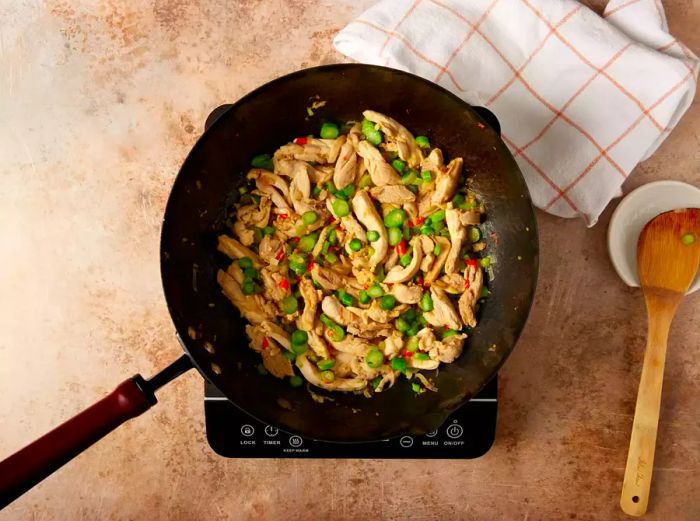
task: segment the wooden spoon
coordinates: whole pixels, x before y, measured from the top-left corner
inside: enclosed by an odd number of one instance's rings
[[[638,516],[644,515],[647,509],[659,416],[665,358],[669,328],[677,308],[695,277],[700,259],[700,209],[681,209],[660,214],[647,224],[640,235],[637,251],[638,271],[647,309],[648,327],[648,337],[639,387],[629,449],[620,502],[622,510],[629,515]]]

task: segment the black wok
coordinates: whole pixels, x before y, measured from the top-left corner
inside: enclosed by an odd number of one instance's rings
[[[437,85],[410,74],[376,66],[349,64],[324,66],[297,72],[265,84],[221,112],[191,151],[177,176],[166,208],[161,237],[161,268],[163,285],[169,310],[186,354],[148,381],[138,375],[122,383],[112,394],[0,464],[0,507],[5,505],[126,420],[140,414],[156,403],[155,390],[193,366],[239,407],[260,420],[287,431],[315,439],[342,442],[364,441],[432,431],[488,382],[510,354],[525,323],[532,302],[538,270],[538,245],[535,219],[526,185],[516,163],[493,127],[498,124]],[[229,261],[216,251],[216,236],[225,229],[227,216],[253,156],[273,150],[297,136],[316,134],[323,121],[342,122],[359,118],[362,110],[368,108],[393,116],[417,135],[426,135],[450,157],[463,156],[470,188],[486,203],[487,214],[483,229],[495,275],[489,285],[492,294],[481,307],[478,326],[467,340],[464,354],[452,364],[442,365],[434,378],[438,391],[415,395],[404,378],[390,390],[369,399],[358,395],[334,393],[334,401],[316,402],[305,388],[291,388],[287,382],[258,374],[259,356],[247,347],[243,321],[216,284],[216,272]],[[319,99],[327,103],[309,116],[306,108]]]

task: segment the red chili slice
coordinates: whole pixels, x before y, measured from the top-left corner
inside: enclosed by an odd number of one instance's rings
[[[284,260],[285,254],[284,249],[280,249],[280,251],[275,255],[276,260],[281,261],[283,258]]]
[[[404,353],[404,357],[407,359],[413,356],[414,354],[414,353],[410,351],[407,351]]]
[[[476,268],[478,264],[476,260],[474,259],[469,259],[466,264],[467,264],[467,266],[475,267]]]
[[[294,139],[293,142],[298,145],[306,145],[308,141],[308,138],[306,137],[298,137]]]
[[[418,276],[417,281],[416,279],[417,284],[422,285],[424,284],[424,278],[422,276]]]
[[[289,281],[288,280],[283,278],[279,282],[279,286],[286,291],[289,291],[290,287]]]
[[[279,219],[283,220],[288,218],[288,214],[284,213],[280,213],[278,216]]]
[[[396,250],[398,254],[402,256],[402,255],[406,254],[407,251],[406,244],[405,240],[402,239],[400,243],[396,246]]]
[[[315,264],[313,257],[312,259],[310,259],[308,264],[307,267],[307,271],[311,271]]]
[[[469,289],[470,287],[470,281],[469,279],[465,279],[464,283],[464,287],[465,289]]]
[[[263,337],[262,344],[262,349],[265,349],[269,347],[269,342],[267,338],[268,337]]]
[[[425,217],[417,217],[415,220],[415,225],[417,226],[423,224],[425,220]]]

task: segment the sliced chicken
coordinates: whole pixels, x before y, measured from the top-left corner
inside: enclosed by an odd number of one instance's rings
[[[296,213],[300,215],[308,211],[312,211],[313,207],[309,203],[311,192],[311,186],[310,181],[305,164],[298,161],[293,171],[293,177],[289,187],[289,199]]]
[[[432,197],[432,203],[437,206],[443,204],[452,199],[458,189],[459,181],[463,166],[463,158],[454,158],[447,166],[445,172],[438,173],[435,183],[435,190]]]
[[[354,321],[359,323],[359,318],[346,309],[335,296],[330,295],[325,297],[324,297],[321,303],[321,309],[327,316],[335,322],[343,326],[347,326]]]
[[[250,179],[255,179],[256,183],[256,187],[259,191],[263,187],[273,187],[282,194],[286,201],[290,203],[289,187],[286,181],[281,177],[271,172],[261,169],[251,169],[247,176]]]
[[[295,375],[290,360],[283,356],[282,351],[270,339],[268,348],[263,348],[261,352],[264,367],[269,371],[269,373],[278,378],[282,378]]]
[[[468,281],[468,286],[464,291],[458,302],[459,311],[463,322],[466,326],[475,327],[477,323],[475,316],[475,307],[483,286],[483,273],[480,267],[474,263],[469,263],[465,271],[465,280]]]
[[[306,144],[302,145],[292,144],[284,145],[277,150],[274,155],[275,160],[290,159],[294,159],[302,161],[321,163],[327,163],[333,140],[312,139],[308,139]]]
[[[326,165],[318,165],[314,166],[309,166],[309,177],[312,183],[316,184],[318,186],[323,186],[332,179],[334,172],[334,167]]]
[[[233,277],[234,279],[239,285],[243,283],[245,277],[244,276],[243,271],[239,266],[238,262],[232,262],[229,266],[226,271],[229,275]]]
[[[348,325],[347,330],[350,333],[359,337],[372,340],[378,337],[385,337],[390,335],[394,329],[392,324],[384,324],[372,321],[368,324],[361,324],[354,322]]]
[[[480,224],[481,220],[481,213],[474,211],[464,211],[461,215],[461,220],[462,224],[467,225],[476,225]]]
[[[357,147],[357,154],[362,157],[369,173],[373,183],[377,186],[388,185],[396,185],[400,184],[400,177],[396,171],[387,163],[378,149],[366,141],[360,141]]]
[[[254,234],[253,230],[247,228],[245,224],[241,221],[237,220],[233,226],[233,230],[236,235],[240,241],[244,246],[249,246],[253,244],[254,240]]]
[[[308,278],[304,277],[299,281],[299,290],[304,301],[304,309],[297,323],[298,323],[299,328],[308,332],[313,329],[317,307],[319,302],[319,293],[316,289],[311,281]]]
[[[431,352],[431,358],[437,358],[440,362],[447,363],[451,363],[459,357],[463,350],[464,342],[466,338],[466,334],[455,334],[437,343],[435,352]]]
[[[440,253],[424,277],[424,283],[429,284],[436,280],[442,269],[451,250],[451,245],[449,240],[439,236],[434,239],[441,247]]]
[[[243,317],[252,323],[258,323],[267,320],[273,320],[276,314],[276,309],[271,303],[266,301],[261,295],[252,295],[248,296],[244,295],[239,284],[228,274],[220,269],[217,274],[217,280],[225,295],[238,309]]]
[[[256,182],[256,187],[259,192],[264,195],[270,198],[273,204],[277,207],[281,209],[286,211],[290,211],[291,209],[286,198],[277,190],[273,186],[263,183],[258,179]],[[282,179],[278,176],[274,176],[280,179]]]
[[[325,382],[321,377],[320,372],[315,365],[310,362],[305,355],[297,356],[296,362],[302,374],[308,382],[315,386],[328,390],[353,391],[361,390],[367,386],[367,381],[360,378],[337,378],[331,382]]]
[[[278,262],[275,257],[283,247],[283,242],[274,236],[270,235],[265,235],[262,239],[258,247],[258,249],[261,259],[265,259],[269,264],[276,265]]]
[[[373,321],[385,324],[397,317],[406,310],[408,306],[402,305],[396,306],[391,310],[389,311],[381,309],[380,305],[378,300],[373,300],[368,309],[364,310],[359,308],[349,308],[352,312],[359,311],[366,315],[366,322]]]
[[[340,289],[346,289],[352,286],[358,286],[357,281],[346,276],[342,275],[331,269],[322,267],[315,263],[311,271],[311,278],[320,285],[324,290],[333,291]]]
[[[396,378],[396,373],[393,371],[387,371],[384,375],[379,383],[374,390],[375,392],[379,393],[386,389],[390,388],[394,385]]]
[[[345,141],[340,149],[333,176],[333,182],[337,189],[341,189],[353,182],[354,182],[357,171],[357,155],[351,141]]]
[[[421,166],[421,170],[427,170],[432,172],[430,173],[436,174],[444,169],[444,162],[443,155],[440,149],[437,148],[432,150],[428,156],[422,161]]]
[[[367,243],[366,233],[364,229],[351,214],[341,218],[341,225],[350,235],[349,240],[354,237],[360,239],[363,243]]]
[[[429,324],[438,327],[445,327],[456,330],[460,330],[462,326],[460,318],[451,301],[445,291],[432,285],[430,290],[433,303],[433,310],[429,312],[424,312],[423,315]]]
[[[255,268],[261,268],[263,265],[262,261],[258,255],[235,239],[222,233],[218,238],[218,244],[217,249],[233,260],[236,260],[245,257],[247,257],[251,259]]]
[[[257,325],[249,324],[245,327],[246,334],[249,339],[249,345],[255,352],[260,352],[262,349],[263,340],[266,334],[262,327],[258,323]]]
[[[399,256],[395,248],[392,248],[386,258],[384,262],[384,268],[385,272],[390,270],[399,263]]]
[[[423,157],[421,150],[416,144],[414,136],[404,127],[395,120],[383,114],[369,110],[363,111],[363,116],[370,121],[376,124],[389,139],[395,141],[399,156],[403,160],[413,167],[417,167],[421,164]]]
[[[438,368],[440,363],[439,360],[434,359],[424,360],[417,360],[414,358],[410,358],[408,361],[408,366],[412,368],[423,370],[433,370]]]
[[[262,228],[268,225],[271,207],[272,204],[270,199],[266,197],[261,197],[260,201],[258,206],[251,205],[247,205],[239,207],[236,213],[237,221],[242,221],[245,225]]]
[[[355,123],[349,131],[347,135],[347,139],[356,149],[359,143],[363,136],[361,129],[361,123]]]
[[[312,255],[315,257],[321,255],[324,243],[331,229],[335,227],[335,225],[329,225],[324,227],[321,231],[317,242],[312,251]]]
[[[329,142],[330,147],[327,162],[330,163],[336,163],[343,146],[346,141],[346,135],[340,135],[339,137],[331,140],[323,140]]]
[[[452,273],[445,275],[434,282],[434,286],[443,289],[448,293],[456,295],[461,294],[465,288],[465,279],[460,273]]]
[[[328,348],[324,339],[314,330],[310,329],[311,330],[307,330],[308,338],[308,344],[310,348],[311,348],[315,355],[323,359],[330,359],[330,354]],[[297,322],[298,327],[303,327],[299,323],[299,319]]]
[[[462,223],[460,217],[460,211],[453,208],[450,202],[445,210],[447,227],[450,235],[451,243],[451,247],[445,262],[445,272],[448,274],[456,271],[462,245],[466,237],[466,228]]]
[[[404,185],[385,185],[381,186],[377,186],[370,189],[371,196],[382,203],[400,206],[406,203],[413,202],[416,198],[415,194]]]
[[[265,288],[265,296],[276,302],[279,302],[287,296],[288,292],[281,287],[280,283],[284,278],[281,274],[274,272],[267,268],[262,268],[260,272],[264,288]]]
[[[420,300],[422,296],[422,289],[418,286],[408,286],[404,284],[394,284],[391,288],[391,294],[395,297],[398,302],[405,304],[417,304]]]
[[[267,321],[263,321],[260,325],[266,336],[275,340],[279,344],[287,350],[291,350],[291,337],[289,333],[273,322]]]
[[[407,267],[395,266],[386,274],[384,281],[385,284],[393,284],[405,282],[411,279],[418,272],[423,256],[423,250],[419,238],[417,237],[412,240],[412,258]]]
[[[388,249],[388,240],[387,233],[382,220],[366,190],[360,190],[354,196],[352,200],[352,205],[354,213],[367,230],[377,231],[380,238],[371,244],[375,251],[369,259],[370,269],[374,269],[379,263],[383,261]]]
[[[404,342],[403,338],[401,334],[395,331],[389,336],[385,339],[383,352],[386,358],[389,359],[396,357],[404,346]]]
[[[339,352],[351,354],[358,357],[364,357],[366,354],[372,347],[367,341],[352,335],[346,335],[345,339],[339,342],[333,341],[330,342],[333,348]]]

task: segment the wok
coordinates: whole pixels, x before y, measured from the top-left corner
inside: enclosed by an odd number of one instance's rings
[[[156,403],[155,391],[193,366],[240,408],[265,423],[305,437],[336,442],[358,442],[432,431],[487,383],[510,354],[525,323],[532,302],[538,270],[538,246],[535,217],[523,176],[494,126],[498,125],[488,112],[478,112],[448,91],[417,76],[383,67],[344,63],[303,70],[267,83],[224,110],[199,139],[187,157],[175,181],[166,207],[161,236],[161,269],[163,286],[169,310],[186,354],[149,380],[138,375],[123,382],[110,395],[12,456],[0,463],[0,507],[5,505],[125,421],[140,414]],[[305,388],[291,388],[287,382],[258,374],[259,355],[248,348],[244,330],[245,322],[222,294],[216,280],[216,272],[229,261],[216,251],[216,236],[226,228],[226,219],[254,155],[273,150],[297,136],[317,133],[323,121],[342,122],[359,118],[366,107],[390,115],[418,135],[426,135],[450,157],[463,156],[470,189],[486,204],[487,216],[482,228],[492,262],[491,296],[481,306],[478,326],[467,340],[464,352],[453,364],[442,365],[433,377],[439,391],[414,395],[406,379],[370,399],[358,395],[334,393],[334,401],[316,402]],[[310,116],[307,109],[315,99],[327,102]]]

